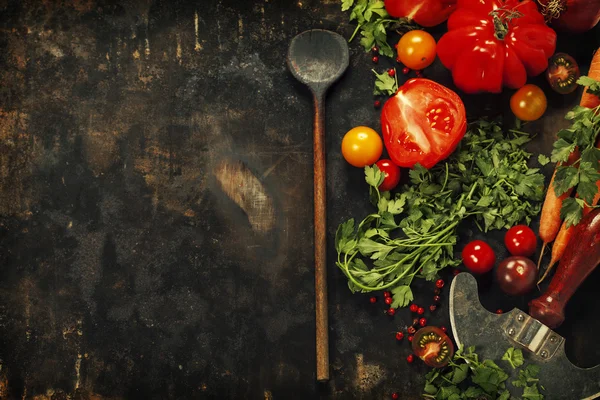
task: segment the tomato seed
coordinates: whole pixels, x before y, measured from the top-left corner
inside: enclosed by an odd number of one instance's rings
[[[409,335],[407,339],[408,339],[409,342],[412,342],[413,340],[413,335]]]
[[[394,400],[398,400],[399,398],[399,393],[395,392],[393,394],[392,392],[391,398]]]
[[[397,332],[395,336],[396,340],[401,341],[404,337],[404,336],[403,332]]]
[[[374,100],[374,106],[375,108],[379,108],[381,106],[381,102],[380,100],[376,100],[375,102]]]
[[[445,326],[441,326],[440,328],[445,334],[447,332],[447,328]]]
[[[495,313],[498,314],[503,314],[503,310],[501,309],[497,309]]]
[[[415,330],[414,326],[411,326],[407,328],[407,330],[408,334],[413,335],[416,333],[416,328]]]

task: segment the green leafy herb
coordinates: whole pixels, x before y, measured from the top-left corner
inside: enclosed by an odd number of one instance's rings
[[[539,154],[538,157],[538,161],[540,165],[544,166],[549,163],[551,162],[550,158],[545,155],[541,154]]]
[[[442,370],[434,369],[427,374],[423,394],[424,398],[437,400],[454,399],[458,400],[471,399],[510,400],[511,396],[506,386],[510,384],[516,388],[523,388],[522,399],[532,399],[541,400],[545,397],[540,393],[541,387],[537,378],[539,371],[539,366],[531,364],[525,368],[518,371],[518,381],[508,382],[509,374],[501,368],[492,360],[480,360],[473,347],[466,348],[460,347],[446,368]],[[514,368],[523,365],[524,361],[521,351],[510,347],[503,356],[503,360],[510,360]]]
[[[375,95],[392,95],[396,93],[398,86],[397,75],[390,76],[386,70],[380,74],[373,70],[372,70],[376,77],[374,90],[373,93]]]
[[[380,0],[342,0],[341,5],[342,11],[346,11],[350,10],[350,21],[357,21],[357,26],[349,41],[352,41],[359,31],[362,37],[360,42],[366,51],[370,51],[372,47],[377,46],[380,54],[389,57],[393,57],[394,52],[387,39],[387,34],[389,30],[407,30],[416,29],[420,26],[410,23],[406,18],[397,19],[390,16],[385,9],[384,1]]]
[[[505,353],[502,358],[502,360],[504,360],[508,362],[511,366],[514,369],[523,365],[524,361],[522,350],[513,348],[509,348]]]
[[[598,96],[600,95],[600,82],[594,79],[587,76],[580,76],[580,77],[577,81],[578,84],[587,87],[588,92],[594,94]]]
[[[505,133],[497,123],[481,121],[471,125],[460,146],[447,160],[428,170],[417,164],[409,173],[411,184],[403,186],[400,193],[380,192],[378,188],[384,177],[377,167],[365,167],[365,179],[370,187],[370,199],[376,210],[357,224],[352,220],[341,223],[336,234],[337,265],[346,276],[351,292],[365,292],[388,289],[398,293],[394,298],[394,307],[405,307],[412,299],[411,283],[415,277],[432,281],[438,278],[438,272],[444,268],[457,266],[461,261],[454,258],[454,247],[457,241],[457,229],[460,222],[468,218],[473,220],[482,231],[507,228],[522,222],[529,224],[532,217],[538,213],[544,192],[544,178],[538,169],[528,167],[530,155],[521,147],[530,139],[526,133],[514,131]]]

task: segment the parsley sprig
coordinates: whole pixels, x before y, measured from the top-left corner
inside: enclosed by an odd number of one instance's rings
[[[396,71],[393,67],[394,73],[393,77],[389,75],[388,70],[381,73],[377,73],[374,69],[372,71],[376,77],[373,94],[376,95],[391,95],[395,94],[398,89],[398,81]]]
[[[480,360],[479,356],[475,351],[475,347],[471,346],[466,349],[460,347],[446,369],[432,369],[426,376],[423,397],[427,399],[445,400],[478,399],[488,399],[507,400],[512,398],[506,384],[508,383],[517,388],[523,388],[522,399],[543,400],[544,396],[539,391],[544,388],[539,384],[538,376],[540,369],[538,365],[530,364],[525,368],[518,371],[518,379],[509,383],[508,379],[510,375],[492,360]],[[508,362],[512,369],[516,369],[524,364],[523,352],[519,349],[509,348],[501,359]]]
[[[576,106],[566,114],[565,118],[571,122],[571,126],[558,132],[558,138],[553,145],[553,150],[551,156],[552,161],[558,163],[554,180],[555,195],[560,196],[572,189],[576,196],[567,198],[562,202],[561,216],[568,226],[578,224],[582,217],[584,206],[591,205],[598,190],[596,183],[600,178],[600,150],[596,146],[596,142],[600,133],[600,106],[591,109],[586,107]],[[588,91],[595,94],[600,93],[600,83],[583,75],[577,82],[588,87]],[[574,151],[579,151],[580,157],[569,165],[562,165]]]
[[[348,278],[348,286],[353,293],[387,289],[392,290],[394,302],[391,307],[405,307],[414,298],[410,285],[415,277],[434,281],[443,268],[457,266],[461,261],[454,258],[454,247],[458,238],[457,233],[458,225],[467,218],[472,218],[481,230],[508,228],[524,220],[527,224],[539,211],[543,193],[544,178],[537,168],[529,168],[527,162],[531,155],[521,147],[531,139],[526,133],[515,131],[504,134],[497,123],[481,121],[471,126],[463,139],[461,147],[445,161],[428,170],[417,164],[409,173],[411,185],[405,185],[399,193],[380,192],[378,188],[385,177],[377,167],[365,167],[365,179],[370,188],[370,198],[377,211],[368,215],[357,225],[353,218],[343,222],[337,229],[335,243],[338,256],[336,264]]]
[[[384,1],[380,0],[342,0],[342,11],[346,11],[350,10],[350,21],[357,21],[357,26],[349,40],[351,42],[359,31],[362,37],[360,43],[366,51],[370,51],[374,46],[378,46],[380,54],[389,57],[393,57],[394,52],[387,39],[388,30],[406,30],[417,29],[418,25],[411,23],[405,18],[396,19],[390,16],[385,9]]]

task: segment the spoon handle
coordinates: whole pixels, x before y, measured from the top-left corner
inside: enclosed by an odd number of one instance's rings
[[[322,97],[315,95],[313,100],[314,104],[314,124],[313,141],[314,163],[314,238],[315,260],[315,295],[316,317],[316,346],[317,380],[322,382],[329,380],[329,356],[328,333],[328,308],[327,285],[326,250],[326,175],[325,134],[324,117],[325,113]]]

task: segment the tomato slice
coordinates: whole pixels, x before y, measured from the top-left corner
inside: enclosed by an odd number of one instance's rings
[[[402,167],[412,167],[418,163],[426,168],[430,168],[450,155],[463,137],[466,131],[466,114],[463,102],[455,92],[431,80],[420,78],[415,78],[407,81],[384,105],[381,116],[382,131],[386,148],[390,157],[395,164]]]
[[[432,326],[426,326],[415,333],[412,342],[413,351],[417,356],[423,360],[425,364],[431,367],[440,368],[448,364],[454,354],[454,347],[452,342],[448,336],[439,328]]]

